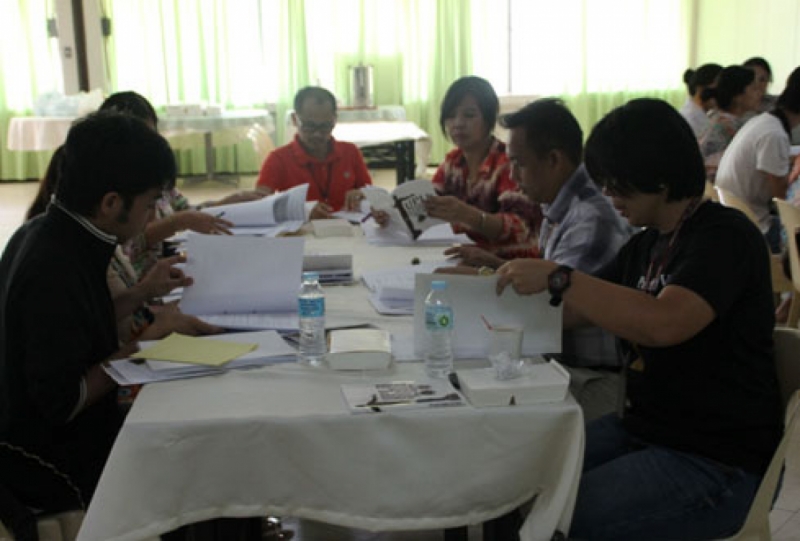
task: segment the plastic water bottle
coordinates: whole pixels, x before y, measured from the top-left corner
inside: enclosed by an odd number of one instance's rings
[[[319,366],[323,363],[327,350],[325,334],[325,300],[324,293],[319,283],[318,272],[303,272],[302,281],[298,298],[299,318],[299,339],[298,358],[299,362],[315,366]]]
[[[431,283],[431,289],[425,300],[425,324],[428,341],[428,348],[425,355],[425,369],[429,376],[437,378],[443,378],[453,371],[453,358],[451,342],[451,336],[454,322],[453,311],[446,294],[446,281],[436,280]]]

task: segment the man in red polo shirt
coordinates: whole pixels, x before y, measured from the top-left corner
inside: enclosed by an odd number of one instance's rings
[[[332,93],[322,87],[305,87],[296,94],[294,101],[293,123],[297,128],[297,134],[292,142],[277,149],[269,155],[262,166],[257,183],[257,190],[270,194],[308,183],[307,201],[318,201],[311,213],[311,219],[329,218],[332,212],[343,210],[356,210],[363,195],[359,188],[372,183],[361,153],[354,144],[334,140],[331,134],[336,122],[336,100]]]

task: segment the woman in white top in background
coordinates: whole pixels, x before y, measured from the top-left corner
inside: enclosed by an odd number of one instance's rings
[[[714,106],[714,99],[703,99],[703,93],[706,88],[714,86],[716,78],[722,69],[721,64],[709,63],[701,66],[696,70],[688,69],[684,72],[683,80],[686,85],[689,96],[679,112],[687,121],[698,139],[709,126],[708,113]]]
[[[753,70],[739,66],[730,66],[723,69],[718,75],[715,86],[706,88],[703,93],[703,98],[713,98],[716,102],[716,107],[709,116],[709,125],[705,132],[699,137],[700,150],[705,162],[707,180],[714,182],[719,164],[723,154],[733,138],[746,121],[745,115],[757,109],[762,97],[762,90],[755,77]]]

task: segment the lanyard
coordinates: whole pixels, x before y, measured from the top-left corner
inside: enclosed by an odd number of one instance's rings
[[[324,190],[314,174],[314,163],[308,163],[307,167],[312,180],[317,188],[320,195],[321,200],[326,203],[329,203],[328,198],[332,181],[332,173],[333,163],[328,161],[327,166],[327,181]]]
[[[649,263],[643,286],[643,290],[650,294],[655,294],[658,284],[651,285],[653,278],[657,279],[662,273],[670,257],[682,226],[698,207],[703,198],[695,197],[685,209],[669,240],[666,248],[663,252],[662,257],[658,258],[658,254],[654,254]],[[656,268],[656,259],[661,259]]]

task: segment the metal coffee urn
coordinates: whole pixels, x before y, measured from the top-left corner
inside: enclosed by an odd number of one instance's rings
[[[373,68],[371,65],[350,66],[350,85],[351,106],[358,108],[366,108],[374,106],[373,91]]]

